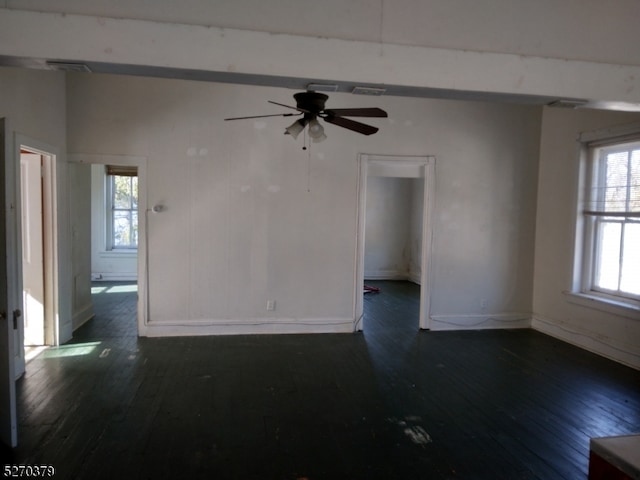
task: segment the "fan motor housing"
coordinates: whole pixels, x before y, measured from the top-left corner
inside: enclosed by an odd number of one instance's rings
[[[328,98],[328,95],[312,91],[307,91],[294,94],[294,99],[296,100],[297,108],[311,112],[316,114],[322,112],[325,108],[325,103]]]

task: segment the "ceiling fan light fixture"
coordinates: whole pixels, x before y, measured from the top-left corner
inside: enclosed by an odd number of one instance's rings
[[[297,120],[288,127],[285,130],[285,134],[289,134],[290,135],[295,139],[297,139],[298,135],[303,131],[305,127],[307,122],[303,119],[298,119],[300,120]]]
[[[327,135],[323,133],[322,134],[316,137],[312,137],[312,142],[315,143],[319,143],[327,139]]]
[[[309,120],[309,136],[316,144],[326,139],[327,137],[324,132],[324,128],[316,118]]]
[[[323,126],[317,119],[321,119],[325,122],[365,135],[371,135],[377,132],[379,128],[348,118],[352,117],[363,117],[384,118],[388,117],[387,112],[379,108],[339,108],[325,109],[325,103],[329,97],[323,93],[315,91],[306,91],[293,94],[297,106],[288,105],[269,100],[269,103],[297,111],[297,113],[290,112],[286,113],[225,118],[224,120],[237,120],[281,116],[304,116],[285,129],[285,135],[291,135],[295,140],[304,129],[309,124],[309,137],[316,143],[326,139]]]

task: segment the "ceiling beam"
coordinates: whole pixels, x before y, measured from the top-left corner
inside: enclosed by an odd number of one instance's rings
[[[582,99],[592,101],[613,101],[640,105],[640,66],[622,65],[529,56],[334,39],[149,21],[0,9],[0,63],[46,68],[46,59],[83,62],[113,73],[156,72],[157,76],[165,75],[205,80],[208,72],[211,80],[247,83],[260,79],[281,86],[299,87],[292,79],[330,82],[346,85],[384,86],[389,94],[394,94],[393,89],[414,96],[444,96],[469,95],[475,99],[506,96],[538,98],[545,102],[549,99]]]

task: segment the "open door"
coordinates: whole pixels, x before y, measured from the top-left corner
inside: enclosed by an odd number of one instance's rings
[[[15,289],[19,287],[17,275],[18,269],[17,260],[15,240],[16,222],[15,187],[15,170],[12,158],[13,152],[7,132],[7,124],[6,119],[0,119],[0,208],[3,213],[0,223],[0,441],[11,447],[15,447],[17,443],[17,425],[15,379],[15,330],[20,319],[21,313],[21,307],[16,302],[16,294]]]
[[[41,346],[45,345],[45,272],[43,227],[44,223],[43,212],[43,185],[42,171],[44,166],[42,155],[23,151],[20,155],[21,179],[21,195],[22,241],[23,293],[24,342],[25,347]]]

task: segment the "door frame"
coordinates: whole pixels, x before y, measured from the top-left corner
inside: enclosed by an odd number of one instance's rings
[[[424,182],[421,258],[419,329],[430,329],[431,325],[430,315],[432,286],[430,281],[432,260],[433,216],[435,201],[435,157],[431,155],[423,156],[360,154],[358,160],[359,165],[357,215],[356,250],[354,297],[354,314],[355,330],[360,331],[364,329],[364,302],[363,287],[365,279],[364,272],[367,181],[370,174],[386,177],[415,178],[423,178]]]
[[[44,313],[45,345],[54,346],[60,344],[59,277],[58,267],[59,263],[58,249],[59,237],[57,192],[57,164],[60,152],[58,148],[36,139],[16,132],[14,140],[13,157],[16,168],[16,187],[17,220],[16,243],[18,259],[22,262],[22,200],[20,160],[22,149],[43,156],[42,183],[43,246],[44,250],[44,288],[45,296]],[[25,371],[24,320],[19,324],[16,342],[16,362],[15,366],[16,378],[20,377]],[[19,264],[18,275],[21,291],[23,282],[22,263]],[[22,291],[17,292],[22,296]]]
[[[42,183],[42,197],[44,268],[45,312],[45,345],[59,345],[59,335],[57,321],[59,317],[58,296],[58,275],[56,274],[58,265],[58,245],[57,192],[56,171],[57,157],[56,148],[34,139],[20,134],[16,134],[16,145],[18,160],[23,150],[43,156]],[[22,206],[20,202],[19,221],[22,222]],[[22,182],[18,182],[20,189]],[[23,192],[19,192],[21,199]]]
[[[147,157],[142,156],[99,154],[71,154],[67,155],[68,162],[91,165],[104,165],[133,166],[137,167],[138,185],[138,241],[137,264],[137,285],[138,293],[137,316],[137,324],[138,336],[146,336],[147,332],[148,304],[148,247],[147,224],[149,209],[145,208],[147,204],[146,195],[146,174]]]
[[[0,191],[0,207],[3,211],[0,228],[0,277],[0,348],[0,397],[0,441],[11,447],[17,446],[17,416],[15,374],[15,362],[16,338],[13,322],[14,312],[20,310],[22,294],[18,276],[20,268],[18,264],[21,259],[17,250],[16,240],[19,235],[15,233],[17,229],[17,211],[16,181],[17,176],[14,159],[13,139],[11,124],[8,118],[0,118]]]

